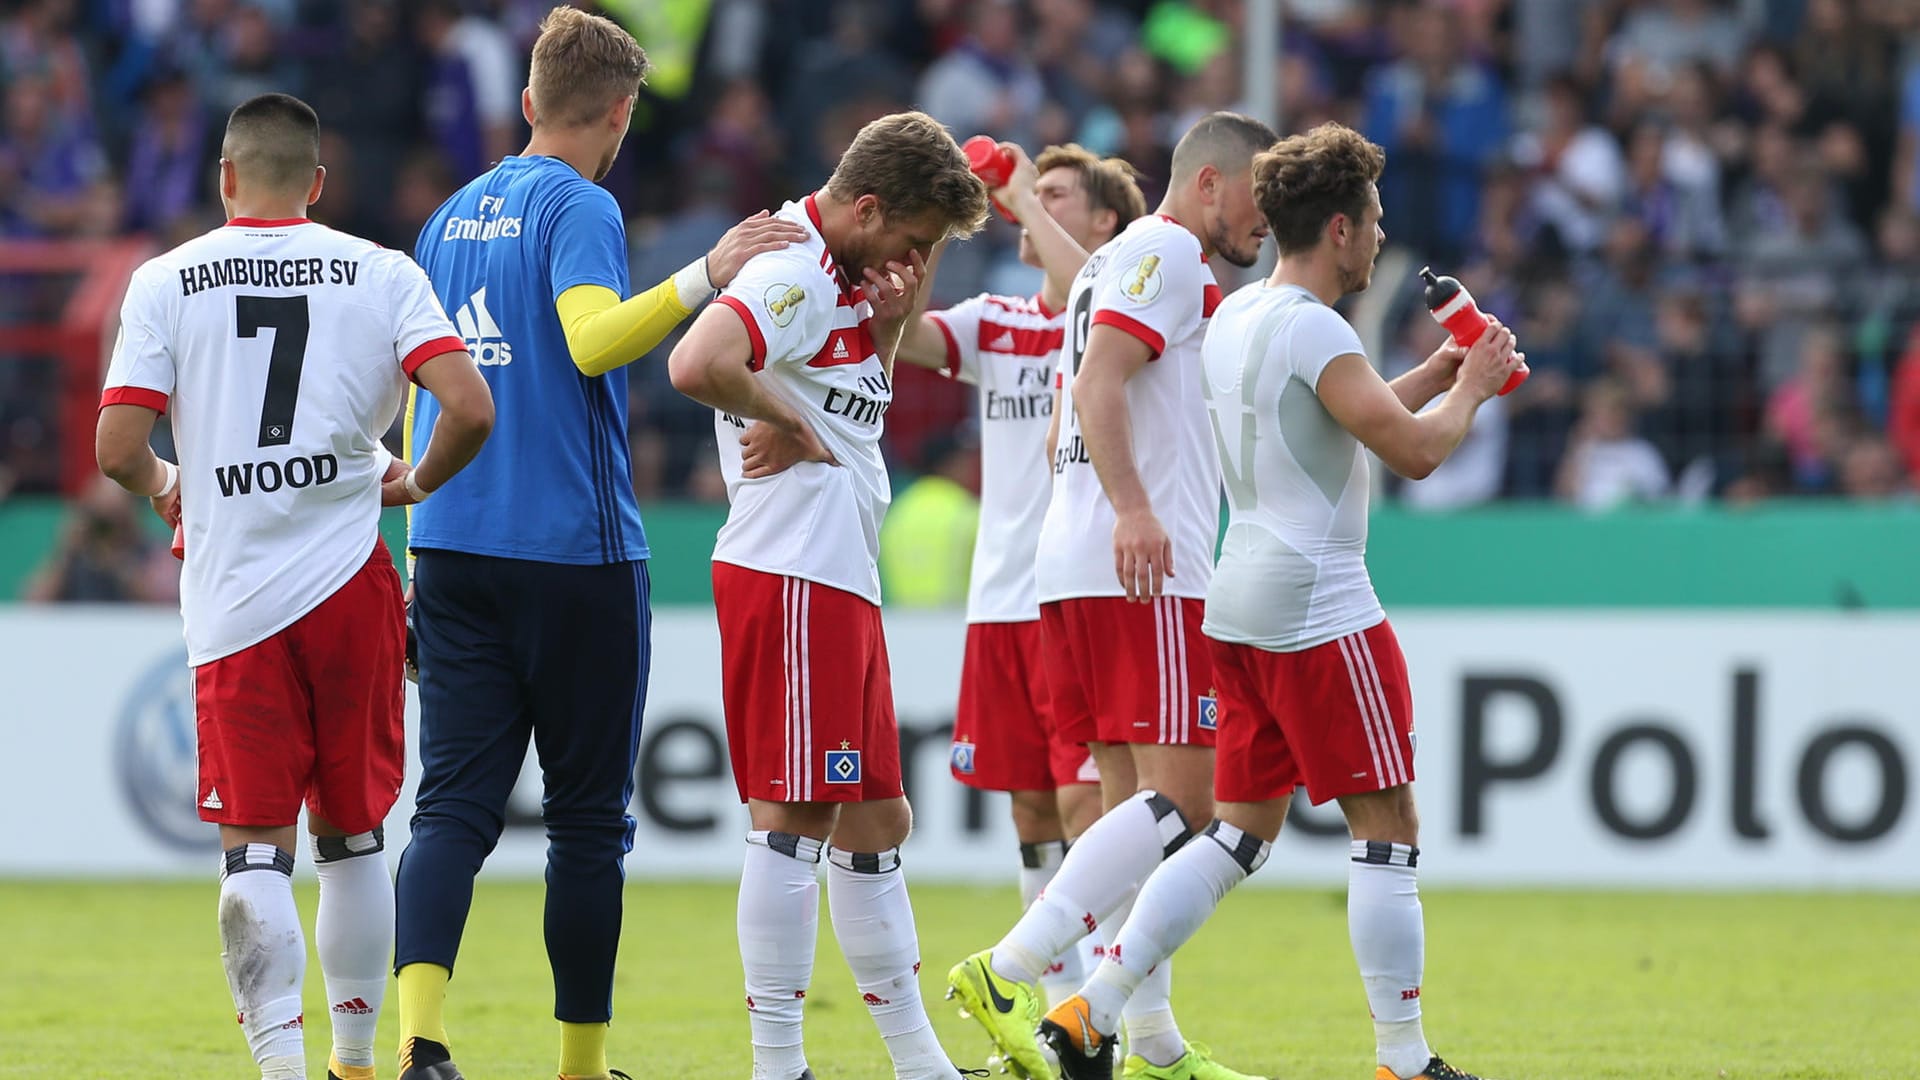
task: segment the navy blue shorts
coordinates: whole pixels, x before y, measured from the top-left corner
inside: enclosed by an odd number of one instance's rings
[[[417,551],[413,616],[420,678],[422,778],[416,802],[421,809],[450,798],[492,819],[496,837],[531,737],[545,778],[544,812],[550,819],[624,819],[628,849],[634,824],[625,811],[632,798],[650,660],[649,582],[646,561],[580,566],[434,550]]]

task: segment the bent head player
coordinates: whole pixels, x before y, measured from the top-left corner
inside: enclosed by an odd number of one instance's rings
[[[859,132],[824,188],[779,210],[778,216],[805,226],[809,238],[785,250],[753,257],[673,351],[669,368],[675,387],[716,409],[716,433],[731,506],[714,551],[714,590],[721,637],[724,710],[734,777],[752,818],[739,895],[738,927],[757,1076],[786,1080],[809,1075],[801,1035],[801,1005],[811,977],[818,910],[817,866],[824,852],[835,934],[900,1076],[949,1078],[957,1075],[935,1038],[919,996],[917,937],[898,856],[909,827],[879,601],[878,534],[890,487],[878,440],[892,396],[891,365],[925,260],[939,240],[976,231],[987,213],[986,191],[945,129],[923,113],[901,113],[871,122]]]
[[[1204,611],[1218,701],[1217,817],[1198,838],[1161,865],[1143,886],[1111,954],[1080,993],[1049,1013],[1042,1030],[1072,1077],[1091,1075],[1100,1048],[1111,1044],[1129,998],[1153,969],[1199,928],[1222,896],[1264,862],[1302,782],[1314,804],[1337,799],[1352,832],[1348,927],[1376,1032],[1379,1080],[1474,1080],[1431,1052],[1419,1022],[1425,936],[1416,880],[1418,858],[1411,703],[1405,661],[1372,588],[1364,563],[1369,477],[1367,450],[1410,479],[1426,476],[1459,445],[1476,413],[1520,363],[1511,333],[1495,323],[1470,350],[1444,343],[1418,367],[1388,384],[1369,363],[1357,334],[1330,305],[1367,287],[1384,236],[1377,183],[1385,162],[1381,149],[1342,125],[1328,124],[1276,144],[1254,161],[1253,191],[1283,257],[1273,276],[1238,291],[1221,305],[1205,338],[1202,379],[1230,505],[1230,521]]]
[[[318,951],[332,1009],[334,1074],[344,1080],[372,1077],[372,1045],[393,939],[393,893],[384,855],[383,822],[401,787],[404,628],[397,570],[377,530],[381,504],[407,503],[448,480],[476,455],[494,419],[490,393],[421,270],[407,257],[307,220],[306,209],[323,190],[316,114],[296,98],[270,93],[243,103],[229,116],[218,177],[227,224],[144,264],[129,283],[99,419],[96,448],[103,471],[185,529],[181,605],[194,681],[201,817],[220,824],[225,857],[220,903],[223,956],[240,1023],[264,1077],[304,1077],[301,987],[307,953],[291,890],[296,821],[304,803],[321,887]],[[378,440],[396,418],[409,377],[442,399],[449,415],[412,471],[390,460]],[[153,423],[170,411],[179,467],[161,462],[147,446]]]

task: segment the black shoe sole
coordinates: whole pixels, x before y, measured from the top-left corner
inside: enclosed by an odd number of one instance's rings
[[[1074,1044],[1068,1031],[1059,1023],[1043,1019],[1037,1031],[1038,1038],[1054,1053],[1064,1080],[1113,1080],[1113,1039],[1103,1039],[1100,1050],[1091,1057]]]

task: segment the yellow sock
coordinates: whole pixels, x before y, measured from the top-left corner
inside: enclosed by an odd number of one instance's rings
[[[375,1069],[371,1066],[352,1066],[339,1063],[337,1058],[330,1058],[328,1071],[340,1080],[375,1080]]]
[[[561,1046],[559,1072],[563,1078],[590,1078],[607,1077],[608,1071],[605,1050],[609,1025],[605,1023],[586,1024],[561,1022]]]
[[[401,1047],[403,1051],[410,1039],[417,1037],[427,1039],[445,1046],[448,1042],[443,1013],[447,986],[450,980],[450,970],[439,965],[426,963],[412,963],[401,968],[398,973],[399,1016],[401,1029]]]

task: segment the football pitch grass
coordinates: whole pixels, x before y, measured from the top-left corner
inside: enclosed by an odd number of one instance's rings
[[[1920,1009],[1913,1004],[1913,972],[1920,969],[1920,897],[1888,895],[1691,895],[1572,892],[1470,892],[1433,889],[1425,899],[1429,938],[1425,1011],[1430,1041],[1454,1063],[1505,1080],[1619,1078],[1908,1078],[1920,1075]],[[0,883],[0,1078],[155,1076],[244,1080],[255,1075],[231,1016],[215,927],[216,883]],[[1187,1037],[1212,1044],[1219,1061],[1284,1080],[1372,1080],[1371,1029],[1346,938],[1344,896],[1338,890],[1240,890],[1177,962],[1174,999]],[[640,1078],[746,1078],[751,1070],[729,884],[629,883],[610,1062]],[[540,928],[542,895],[538,882],[481,883],[447,1012],[455,1057],[471,1080],[553,1077],[557,1037]],[[984,1064],[985,1037],[941,998],[945,970],[964,954],[992,943],[1015,913],[1012,887],[915,887],[924,990],[943,1043],[963,1066]],[[822,1080],[885,1080],[892,1071],[837,951],[823,910],[817,972],[807,1003],[810,1062]],[[306,986],[310,1077],[324,1078],[328,1031],[317,963],[310,962]],[[391,1080],[397,1027],[390,991],[376,1049],[380,1078]],[[311,945],[314,888],[298,889]]]

